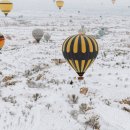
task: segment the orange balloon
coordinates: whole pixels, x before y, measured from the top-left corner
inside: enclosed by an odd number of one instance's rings
[[[5,42],[5,39],[3,35],[1,33],[0,36],[0,51],[3,47]]]

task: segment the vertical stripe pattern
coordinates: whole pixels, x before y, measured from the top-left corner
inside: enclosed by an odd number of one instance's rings
[[[94,61],[96,58],[98,54],[99,48],[98,49],[98,44],[94,38],[95,37],[85,35],[83,34],[78,34],[80,35],[75,35],[68,38],[67,38],[63,44],[62,49],[63,55],[64,57],[72,67],[77,73],[79,76],[83,76],[83,75],[90,66]]]

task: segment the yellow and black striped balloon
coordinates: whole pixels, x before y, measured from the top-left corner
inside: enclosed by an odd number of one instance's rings
[[[82,77],[91,64],[93,63],[96,58],[98,54],[99,48],[98,49],[98,44],[95,39],[94,37],[85,35],[86,34],[77,34],[79,35],[75,35],[68,38],[64,41],[62,48],[63,55],[64,57],[75,71],[76,71],[79,76],[79,79],[83,79],[83,77]]]
[[[5,15],[6,17],[10,11],[11,11],[13,7],[13,3],[12,3],[8,0],[2,0],[0,3],[0,9]]]

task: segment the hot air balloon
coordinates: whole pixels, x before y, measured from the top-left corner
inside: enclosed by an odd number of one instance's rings
[[[48,42],[50,40],[51,36],[49,33],[45,33],[44,35],[44,39]]]
[[[60,10],[64,5],[64,1],[62,0],[57,0],[56,3],[57,6]]]
[[[81,33],[84,34],[86,33],[86,29],[84,25],[81,25],[81,27],[78,32],[79,32],[80,35]]]
[[[36,40],[38,44],[42,38],[44,34],[44,33],[42,29],[34,29],[32,33],[33,36]]]
[[[115,4],[116,0],[112,0],[113,6]]]
[[[4,36],[0,33],[0,51],[3,47],[5,42],[5,40]]]
[[[11,11],[13,7],[13,3],[12,3],[8,0],[2,0],[0,3],[0,7],[1,11],[5,14],[6,17],[10,11]]]
[[[102,28],[98,31],[99,37],[101,37],[105,35],[105,30],[106,29]]]
[[[79,79],[80,80],[84,79],[83,76],[86,71],[95,60],[98,54],[99,48],[98,49],[98,44],[95,39],[94,37],[85,35],[86,34],[77,34],[79,35],[74,35],[70,37],[65,40],[62,46],[62,52],[64,57],[68,62],[70,65],[76,72],[79,76],[78,80]]]

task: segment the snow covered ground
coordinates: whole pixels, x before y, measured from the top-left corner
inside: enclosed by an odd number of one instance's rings
[[[6,18],[2,17],[0,19],[0,32],[4,34],[6,38],[6,43],[0,54],[0,130],[91,130],[95,129],[106,130],[130,130],[130,21],[130,16],[114,16],[105,15],[101,17],[97,15],[93,16],[75,13],[66,13],[61,11],[57,13],[51,12],[50,13],[44,12],[38,12],[33,14],[30,12],[21,12],[13,14]],[[98,57],[94,64],[89,69],[86,73],[84,81],[80,82],[76,79],[77,75],[66,62],[57,66],[52,59],[63,59],[61,50],[62,44],[67,37],[74,34],[77,34],[81,25],[85,25],[88,35],[96,35],[102,26],[107,29],[107,34],[97,40],[99,44],[100,50]],[[47,42],[43,38],[39,44],[35,43],[32,34],[32,30],[36,28],[40,28],[51,34],[51,41]],[[86,86],[89,90],[86,96],[81,94],[79,89]],[[69,83],[73,80],[73,84]]]

